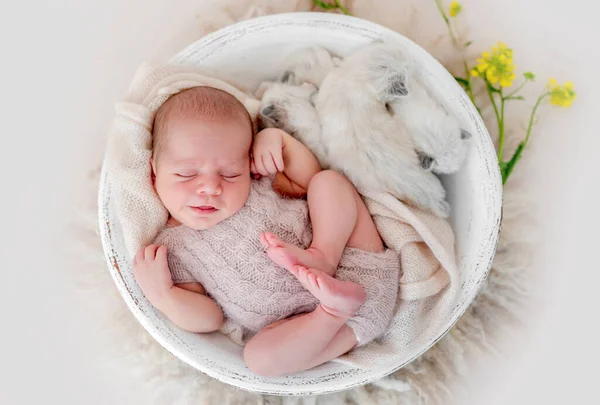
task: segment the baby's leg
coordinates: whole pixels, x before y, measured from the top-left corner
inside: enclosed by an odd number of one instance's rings
[[[313,239],[310,247],[305,250],[295,246],[281,242],[271,233],[261,234],[261,241],[266,248],[270,258],[279,265],[291,271],[294,266],[299,265],[309,268],[316,268],[330,275],[334,275],[344,249],[347,246],[369,251],[379,252],[383,251],[383,244],[370,215],[360,196],[350,181],[337,171],[325,170],[315,175],[309,184],[307,194],[308,204],[313,231]]]
[[[294,273],[299,280],[321,303],[313,312],[276,322],[264,328],[245,345],[244,358],[249,368],[259,375],[270,376],[279,376],[309,369],[340,356],[354,347],[357,341],[353,332],[345,323],[365,301],[364,287],[351,282],[338,280],[322,272],[297,266]]]
[[[345,325],[346,319],[333,316],[319,307],[314,311],[285,321],[272,328],[268,326],[262,330],[247,343],[244,349],[244,359],[248,367],[257,374],[264,376],[282,376],[310,369],[340,356],[352,349],[357,343],[356,337],[350,327]]]

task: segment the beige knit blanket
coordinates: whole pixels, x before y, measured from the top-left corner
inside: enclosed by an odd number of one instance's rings
[[[335,360],[357,367],[370,367],[405,363],[432,343],[431,338],[448,320],[455,303],[459,283],[454,251],[454,236],[448,222],[400,202],[388,194],[360,190],[384,242],[400,255],[401,267],[400,292],[396,305],[396,313],[386,333],[380,338]],[[191,87],[205,85],[228,91],[244,103],[255,123],[260,102],[250,95],[253,89],[245,89],[219,79],[214,72],[202,71],[190,67],[166,66],[155,68],[144,64],[136,74],[124,99],[116,104],[116,114],[110,133],[104,162],[113,211],[118,219],[127,252],[120,253],[131,258],[139,248],[152,242],[167,220],[168,214],[153,189],[150,176],[151,134],[154,113],[172,95]],[[130,267],[119,271],[132,271]]]

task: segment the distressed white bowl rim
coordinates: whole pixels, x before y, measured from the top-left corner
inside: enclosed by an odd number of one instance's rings
[[[134,315],[155,340],[181,360],[202,372],[218,380],[249,391],[278,395],[313,395],[337,392],[368,383],[386,376],[403,367],[424,353],[448,332],[465,312],[480,290],[489,272],[498,242],[502,213],[502,185],[495,150],[483,121],[463,90],[441,64],[422,48],[400,34],[374,23],[354,17],[340,14],[305,12],[298,12],[265,16],[240,22],[211,33],[185,48],[171,59],[172,64],[190,64],[209,63],[211,57],[248,33],[272,32],[292,26],[309,26],[317,32],[322,29],[333,29],[343,37],[345,33],[364,36],[365,41],[383,37],[396,40],[408,48],[444,85],[444,90],[457,106],[450,105],[466,122],[473,134],[473,149],[467,159],[471,164],[471,182],[462,189],[452,182],[453,175],[443,179],[445,184],[450,184],[448,199],[476,200],[474,204],[486,212],[478,216],[484,220],[463,227],[471,232],[476,229],[482,245],[473,255],[456,255],[459,260],[472,262],[461,267],[461,271],[469,272],[473,267],[478,272],[466,289],[462,287],[460,303],[438,335],[432,337],[429,344],[416,353],[407,361],[389,368],[381,368],[364,372],[353,369],[354,373],[343,372],[336,378],[330,378],[326,383],[309,385],[302,384],[296,379],[284,384],[277,381],[270,383],[259,383],[228,374],[226,364],[217,368],[189,357],[161,333],[149,319],[142,315],[132,294],[125,284],[121,271],[123,255],[117,251],[111,238],[112,225],[108,211],[110,192],[107,187],[107,173],[103,167],[98,195],[100,234],[105,255],[111,275],[122,297]],[[469,191],[469,196],[451,194],[453,188]],[[458,223],[454,221],[455,234]],[[458,241],[461,235],[456,233]]]

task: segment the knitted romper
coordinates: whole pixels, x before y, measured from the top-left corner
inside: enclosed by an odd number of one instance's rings
[[[258,239],[262,232],[272,232],[283,241],[304,248],[309,247],[312,239],[312,230],[306,201],[301,199],[290,199],[282,197],[271,189],[272,177],[265,177],[252,181],[248,200],[239,212],[207,230],[197,231],[182,225],[163,229],[154,242],[166,246],[169,267],[175,283],[200,282],[208,294],[222,309],[226,318],[242,326],[244,342],[267,325],[293,315],[314,310],[319,303],[290,272],[272,262]],[[390,249],[379,254],[346,247],[335,275],[337,279],[356,282],[365,288],[366,301],[354,316],[347,321],[357,337],[358,345],[363,345],[376,338],[384,332],[392,318],[398,292],[400,266],[397,253]]]

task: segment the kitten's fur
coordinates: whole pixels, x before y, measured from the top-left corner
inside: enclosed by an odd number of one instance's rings
[[[408,97],[396,97],[389,101],[388,107],[392,110],[395,116],[403,122],[413,140],[422,165],[426,169],[439,174],[450,174],[459,170],[466,157],[468,148],[468,141],[471,137],[469,132],[461,128],[459,122],[447,113],[443,106],[432,97],[415,72],[411,71],[410,78],[407,83]]]
[[[328,162],[331,168],[341,171],[359,188],[389,192],[398,199],[410,202],[441,217],[448,217],[450,209],[449,205],[445,200],[445,191],[439,179],[432,173],[423,169],[412,138],[402,120],[398,119],[388,105],[408,96],[407,81],[408,66],[395,49],[381,44],[373,44],[359,50],[348,57],[323,80],[315,105],[321,122],[321,139],[325,145]]]
[[[441,217],[448,217],[450,208],[445,199],[445,191],[439,180],[430,170],[440,173],[450,173],[458,169],[466,154],[465,131],[461,131],[457,124],[429,94],[421,83],[408,77],[411,65],[397,48],[381,43],[373,43],[359,50],[335,67],[332,58],[327,58],[322,48],[312,47],[297,53],[295,61],[287,63],[280,77],[285,83],[263,82],[256,95],[263,100],[259,118],[264,127],[278,127],[291,134],[309,147],[317,157],[323,167],[341,171],[359,188],[389,192],[398,198],[429,210]]]
[[[314,99],[317,94],[317,90],[311,83],[305,83],[299,86],[285,83],[269,82],[263,82],[256,92],[256,96],[261,99],[261,108],[258,115],[259,123],[263,128],[273,127],[282,129],[297,139],[308,147],[318,159],[321,167],[328,168],[324,143],[321,139],[321,129],[318,115],[314,105]]]
[[[301,85],[305,83],[309,83],[318,88],[325,77],[333,68],[338,66],[341,62],[341,58],[331,55],[329,51],[319,46],[309,46],[311,47],[302,48],[293,52],[286,56],[285,61],[280,68],[280,72],[278,81],[292,85]]]

